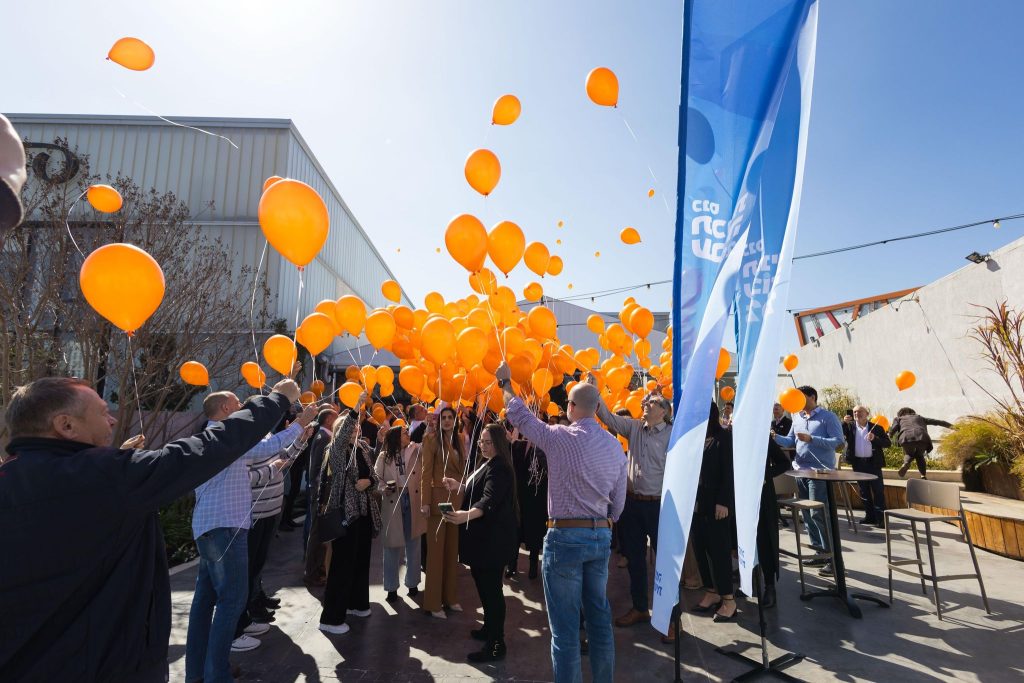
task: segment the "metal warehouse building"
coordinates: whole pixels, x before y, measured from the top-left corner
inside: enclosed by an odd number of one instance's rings
[[[301,311],[310,313],[317,302],[354,293],[371,306],[386,305],[379,285],[394,276],[290,119],[179,118],[174,121],[229,138],[238,148],[217,137],[171,124],[156,117],[30,114],[8,114],[29,149],[50,145],[56,137],[66,138],[70,147],[89,157],[90,171],[103,176],[120,174],[131,178],[142,187],[172,192],[187,205],[196,223],[222,241],[238,264],[258,265],[265,241],[257,220],[257,208],[265,178],[274,175],[299,179],[316,189],[326,202],[330,216],[330,235],[319,255],[305,268]],[[281,318],[293,325],[299,282],[297,269],[270,248],[265,264],[270,292],[276,297],[271,316]],[[346,347],[340,337],[331,350],[336,353]]]

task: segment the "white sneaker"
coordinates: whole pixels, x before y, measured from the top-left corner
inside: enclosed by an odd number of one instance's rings
[[[357,610],[349,609],[347,611],[347,615],[360,617],[365,618],[371,616],[372,613],[370,609],[362,610]]]
[[[244,629],[244,634],[255,636],[267,633],[271,628],[269,624],[265,623],[254,622]]]
[[[327,633],[339,635],[347,633],[350,631],[350,627],[346,624],[334,625],[330,625],[321,623],[319,626],[319,630]]]
[[[243,634],[243,635],[233,641],[231,647],[231,652],[242,652],[254,650],[260,646],[261,641],[248,635]]]
[[[448,606],[448,607],[451,611],[459,613],[463,612],[463,609],[460,604],[456,603]]]
[[[442,610],[431,612],[430,613],[431,616],[440,619],[447,619],[447,614]]]

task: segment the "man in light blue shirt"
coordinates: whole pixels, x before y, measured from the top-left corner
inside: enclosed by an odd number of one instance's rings
[[[788,448],[795,447],[796,453],[793,463],[794,469],[834,469],[836,462],[836,450],[846,444],[841,422],[835,414],[817,404],[817,392],[813,387],[803,386],[798,389],[806,396],[805,409],[792,416],[793,422],[789,435],[775,434],[775,440],[780,446]],[[825,510],[803,511],[804,521],[813,547],[821,552],[831,549],[826,531]],[[819,501],[827,505],[827,482],[818,480],[798,479],[798,490],[802,498]],[[832,565],[822,560],[813,560],[804,563],[811,566],[822,565],[821,574],[832,575]]]

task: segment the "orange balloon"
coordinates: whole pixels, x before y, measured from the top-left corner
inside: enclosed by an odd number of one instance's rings
[[[193,361],[188,361],[181,366],[179,373],[183,381],[190,385],[199,386],[205,386],[209,385],[209,375],[205,366],[199,362]]]
[[[399,371],[399,384],[411,395],[418,398],[424,389],[425,379],[423,371],[418,366],[406,366]]]
[[[641,242],[640,236],[637,230],[632,227],[626,227],[620,233],[620,240],[627,245],[633,245]]]
[[[793,413],[797,413],[805,408],[806,402],[806,396],[798,389],[794,388],[790,388],[783,391],[778,397],[778,401],[787,412]]]
[[[520,115],[521,111],[521,104],[519,100],[515,95],[509,94],[505,94],[498,98],[493,105],[492,114],[492,124],[501,125],[510,125],[516,121]]]
[[[264,192],[272,185],[277,182],[284,179],[280,176],[272,175],[266,179],[263,185],[262,190]]]
[[[392,313],[399,328],[406,330],[410,330],[413,328],[415,321],[414,315],[412,310],[405,306],[397,306]]]
[[[297,339],[301,336],[300,342],[309,352],[313,357],[319,354],[329,347],[335,335],[336,325],[326,314],[314,312],[303,319],[297,331]]]
[[[304,267],[312,261],[327,240],[330,221],[327,207],[320,195],[309,185],[295,179],[283,179],[272,184],[263,193],[258,206],[258,219],[266,239],[283,257],[298,267]]]
[[[914,385],[916,381],[916,377],[912,371],[905,370],[896,375],[895,382],[900,391],[906,390]]]
[[[587,326],[590,331],[595,334],[602,334],[605,330],[606,325],[604,320],[600,315],[592,314],[587,319]]]
[[[377,380],[382,385],[389,384],[393,384],[395,375],[393,369],[388,366],[381,366],[377,368]]]
[[[524,297],[531,302],[539,301],[543,295],[543,290],[540,284],[535,282],[532,282],[528,284],[524,290]]]
[[[387,280],[382,284],[381,289],[383,296],[392,302],[399,303],[401,299],[401,289],[397,282],[393,280]]]
[[[140,39],[132,37],[125,37],[116,41],[109,51],[106,58],[128,69],[138,71],[145,71],[152,67],[155,61],[155,54],[151,47]]]
[[[310,390],[318,399],[322,395],[325,390],[325,385],[323,381],[317,379],[312,382],[311,381]]]
[[[242,364],[241,369],[242,376],[251,387],[258,389],[265,385],[266,381],[266,376],[264,372],[257,363],[250,361]]]
[[[480,329],[473,327],[468,327],[458,334],[456,342],[457,353],[459,360],[465,368],[470,368],[482,362],[488,350],[488,342],[487,335]]]
[[[164,275],[158,263],[146,252],[131,244],[115,243],[99,247],[87,257],[81,266],[79,280],[82,292],[90,306],[98,313],[119,328],[131,334],[143,324],[159,307],[165,292]]]
[[[486,197],[491,193],[499,181],[501,173],[500,163],[497,157],[492,151],[485,149],[477,149],[469,155],[466,161],[464,170],[466,179],[472,188]]]
[[[368,391],[372,391],[378,382],[377,377],[377,369],[369,364],[360,369],[360,379],[363,385]]]
[[[338,396],[342,403],[350,408],[355,409],[359,400],[360,395],[363,393],[363,387],[355,382],[346,382],[338,389]]]
[[[397,324],[392,314],[386,310],[378,309],[367,317],[365,324],[365,329],[367,338],[372,346],[377,350],[386,349],[390,349],[397,331]]]
[[[549,260],[547,271],[548,275],[557,276],[562,272],[564,266],[563,261],[560,256],[552,255]]]
[[[494,264],[507,276],[522,259],[526,245],[525,237],[520,227],[511,221],[503,221],[495,226],[488,235],[488,243],[487,252]]]
[[[324,299],[315,306],[315,312],[324,314],[326,316],[331,320],[333,327],[334,335],[339,335],[342,331],[341,325],[338,322],[336,317],[337,309],[337,305],[335,301],[330,299]]]
[[[646,338],[652,330],[655,322],[653,314],[649,309],[642,307],[638,307],[632,311],[629,320],[629,327],[636,335],[642,338]]]
[[[360,368],[355,365],[350,365],[346,367],[345,377],[347,381],[361,381],[361,377]]]
[[[561,409],[555,402],[549,402],[547,406],[546,411],[548,415],[554,417],[560,415]]]
[[[497,280],[495,274],[487,268],[483,268],[477,273],[471,273],[469,277],[469,282],[472,289],[477,293],[488,296],[494,293],[497,288]]]
[[[455,332],[449,320],[437,316],[427,321],[421,333],[421,348],[423,356],[435,364],[439,365],[450,358],[456,347],[456,341]]]
[[[533,242],[527,246],[524,255],[524,259],[527,267],[537,275],[542,277],[546,274],[550,260],[550,254],[548,248],[542,242]]]
[[[648,196],[649,198],[653,198],[655,194],[655,191],[652,187],[648,192]]]
[[[550,370],[542,368],[537,370],[532,374],[531,381],[532,388],[537,396],[542,396],[548,393],[554,384],[554,377]]]
[[[488,235],[482,223],[475,217],[469,214],[463,214],[454,218],[449,224],[445,233],[445,244],[451,256],[466,269],[472,273],[481,270],[488,252]]]
[[[789,354],[784,358],[783,363],[784,366],[787,371],[791,371],[795,369],[798,365],[799,360],[797,356],[793,354]]]
[[[883,415],[879,414],[874,417],[871,421],[880,426],[881,426],[887,433],[890,427],[890,423],[888,419]]]
[[[530,310],[527,317],[531,332],[537,337],[545,339],[554,339],[557,335],[557,320],[553,312],[545,306],[537,306]]]
[[[505,356],[510,356],[515,355],[521,352],[525,343],[525,335],[522,329],[515,327],[505,329],[502,333],[502,344]]]
[[[335,317],[342,330],[347,332],[353,336],[358,336],[362,331],[366,318],[366,308],[365,304],[359,297],[352,295],[345,295],[337,300]]]
[[[726,386],[721,389],[720,394],[721,398],[726,401],[732,401],[735,397],[736,392],[734,388],[730,386]]]
[[[89,187],[86,196],[89,203],[96,211],[104,213],[112,213],[117,211],[123,206],[123,199],[116,189],[108,185],[97,184]]]
[[[299,402],[304,406],[312,404],[316,402],[317,397],[314,392],[310,391],[306,391],[301,394],[299,398]]]
[[[586,91],[588,96],[596,105],[613,107],[617,106],[619,87],[617,77],[609,68],[599,67],[592,70],[586,78]]]
[[[400,418],[392,421],[391,426],[394,427],[403,427],[407,426],[407,425],[406,421]]]
[[[716,369],[716,379],[721,379],[727,371],[731,363],[731,356],[727,350],[721,347]]]
[[[290,373],[297,359],[297,350],[293,340],[283,335],[278,334],[270,337],[265,343],[263,349],[263,355],[269,365],[280,374],[285,375]]]

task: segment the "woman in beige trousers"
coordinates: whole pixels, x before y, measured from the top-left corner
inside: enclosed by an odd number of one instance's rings
[[[456,429],[456,414],[453,408],[445,407],[439,412],[437,429],[424,437],[421,453],[422,466],[421,493],[421,513],[427,516],[427,553],[426,586],[424,594],[423,608],[436,618],[446,618],[443,606],[455,612],[463,611],[457,600],[456,566],[458,555],[458,531],[456,527],[445,524],[437,503],[450,502],[454,509],[459,509],[462,501],[462,495],[450,493],[442,483],[445,477],[458,480],[463,479],[466,462],[463,441]]]

